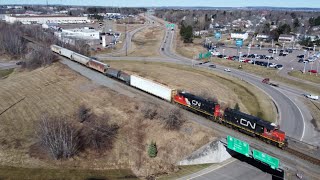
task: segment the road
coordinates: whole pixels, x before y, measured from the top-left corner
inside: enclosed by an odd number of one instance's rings
[[[5,70],[6,69],[10,69],[18,67],[18,65],[16,65],[16,62],[18,61],[7,61],[1,62],[0,60],[0,69]]]

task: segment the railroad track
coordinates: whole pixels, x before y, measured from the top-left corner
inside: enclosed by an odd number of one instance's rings
[[[320,165],[320,147],[309,144],[290,137],[287,137],[288,141],[288,147],[284,150],[302,159],[310,162],[317,165]]]

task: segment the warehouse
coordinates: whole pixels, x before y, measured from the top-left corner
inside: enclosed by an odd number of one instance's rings
[[[65,16],[51,16],[45,15],[47,16],[33,15],[34,16],[27,15],[29,16],[23,15],[5,15],[5,21],[9,23],[20,22],[23,24],[40,24],[55,23],[60,24],[79,23],[87,23],[91,21],[86,17]]]

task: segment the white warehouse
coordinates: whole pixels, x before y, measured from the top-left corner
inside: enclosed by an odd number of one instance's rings
[[[87,23],[91,21],[86,17],[65,16],[51,16],[45,15],[47,16],[35,15],[30,16],[22,15],[5,15],[5,21],[9,23],[20,22],[23,24],[41,24],[54,23],[58,24],[75,23]]]
[[[59,37],[81,39],[92,40],[96,39],[100,39],[100,32],[95,30],[95,29],[84,28],[82,29],[63,29],[61,30],[63,31],[54,33]]]

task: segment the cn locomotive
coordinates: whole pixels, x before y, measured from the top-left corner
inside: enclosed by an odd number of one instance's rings
[[[279,129],[279,127],[274,124],[257,117],[244,113],[234,109],[228,108],[222,111],[218,103],[199,96],[194,95],[190,93],[173,89],[167,86],[139,76],[137,75],[131,75],[119,70],[112,68],[108,65],[101,62],[82,55],[56,45],[51,46],[52,51],[66,57],[87,67],[95,70],[109,77],[114,78],[142,91],[146,92],[152,95],[172,103],[177,104],[182,107],[193,112],[200,114],[210,119],[215,122],[219,123],[247,134],[258,138],[266,142],[277,146],[283,148],[287,146],[287,141],[285,133]]]

